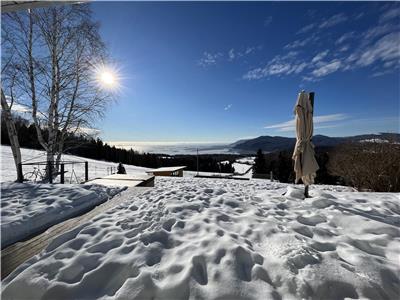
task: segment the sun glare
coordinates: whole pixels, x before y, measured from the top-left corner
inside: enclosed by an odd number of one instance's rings
[[[101,81],[104,85],[112,87],[115,83],[115,76],[111,72],[103,71],[105,72],[101,74]]]
[[[96,76],[96,81],[98,82],[99,86],[105,89],[114,90],[118,89],[120,85],[120,78],[117,69],[112,67],[102,65],[102,66],[96,68],[95,72]]]

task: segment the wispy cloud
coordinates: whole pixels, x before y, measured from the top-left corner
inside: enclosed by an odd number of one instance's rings
[[[298,61],[296,57],[298,52],[292,51],[283,56],[278,55],[273,58],[269,63],[262,67],[256,68],[249,71],[243,75],[243,79],[251,80],[264,78],[271,76],[277,76],[293,74],[297,74],[303,71],[306,66],[306,63]]]
[[[224,109],[226,111],[230,109],[231,109],[232,105],[233,104],[229,104],[225,106]]]
[[[398,18],[400,17],[400,7],[396,6],[389,9],[380,16],[379,22],[383,23],[393,19]]]
[[[313,29],[317,26],[316,23],[312,23],[310,24],[309,24],[303,27],[298,31],[297,32],[296,34],[301,34],[306,33]]]
[[[339,14],[334,15],[321,23],[319,26],[320,29],[332,27],[343,22],[347,21],[348,17],[344,14],[343,13],[339,13]]]
[[[224,56],[223,55],[221,52],[213,53],[205,52],[204,51],[203,56],[198,62],[198,64],[204,67],[205,67],[217,64],[217,61]]]
[[[15,103],[14,103],[11,110],[14,112],[21,113],[30,113],[32,110],[28,107],[27,106]]]
[[[14,101],[11,107],[11,111],[17,113],[23,114],[24,113],[31,113],[31,108],[25,105],[17,103]],[[11,100],[10,96],[6,95],[5,97],[7,102],[10,107],[11,104]]]
[[[353,16],[353,18],[354,20],[358,20],[365,16],[365,14],[366,13],[362,12],[360,13],[359,13]]]
[[[233,48],[229,50],[228,54],[229,60],[233,60],[236,56],[235,51]]]
[[[380,39],[374,44],[369,47],[362,49],[359,53],[359,57],[356,63],[361,66],[367,66],[377,61],[381,61],[389,67],[391,67],[395,64],[398,64],[400,57],[400,50],[399,46],[400,38],[400,32],[394,32],[386,35]]]
[[[337,126],[337,124],[320,125],[318,124],[327,123],[341,121],[346,119],[349,117],[345,114],[339,113],[340,114],[335,114],[316,116],[313,118],[314,124],[319,125],[315,127],[317,130],[317,127],[322,128]],[[276,124],[270,125],[263,127],[266,129],[272,129],[283,132],[288,131],[294,131],[295,129],[295,119],[293,119],[288,121]]]
[[[350,39],[354,36],[355,32],[353,31],[349,32],[348,32],[344,34],[339,38],[336,40],[335,44],[337,45],[341,44],[346,41]]]
[[[315,56],[314,57],[312,60],[313,63],[320,61],[324,58],[326,57],[329,52],[329,50],[325,50],[325,51],[319,53]]]
[[[203,54],[202,58],[198,61],[198,65],[205,67],[215,65],[219,62],[224,61],[228,61],[230,62],[236,59],[244,57],[262,49],[262,46],[248,46],[250,47],[246,47],[239,49],[232,48],[226,52],[220,52],[212,53],[205,51]]]
[[[273,17],[272,16],[268,16],[264,21],[264,25],[265,27],[269,26],[272,22],[273,21]]]
[[[369,41],[375,38],[396,30],[396,27],[398,30],[398,24],[397,26],[392,24],[383,24],[381,25],[375,26],[369,29],[365,32],[362,34],[363,38],[365,41]]]
[[[315,42],[319,40],[319,38],[316,34],[312,34],[312,35],[306,38],[300,39],[298,39],[284,46],[284,49],[293,49],[300,48]]]
[[[373,26],[362,31],[346,31],[334,39],[321,39],[325,34],[332,35],[331,27],[346,21],[348,17],[343,14],[337,14],[323,21],[309,24],[300,29],[297,34],[313,31],[311,35],[296,39],[283,47],[283,54],[276,55],[266,63],[245,72],[242,78],[248,80],[256,80],[273,76],[278,77],[289,75],[300,75],[304,81],[320,81],[323,77],[340,71],[342,72],[371,66],[370,76],[376,77],[391,73],[400,68],[400,23],[392,22],[394,17],[399,13],[399,7],[387,6],[382,12],[379,20],[386,20],[377,23]],[[326,50],[319,49],[323,42]],[[307,51],[303,51],[302,47],[307,47]]]
[[[336,72],[340,68],[342,64],[340,60],[335,59],[330,62],[326,63],[322,63],[322,65],[316,69],[312,71],[312,75],[313,75],[316,77],[320,77],[325,76],[331,73]]]

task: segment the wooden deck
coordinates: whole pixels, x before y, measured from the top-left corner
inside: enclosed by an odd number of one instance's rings
[[[2,279],[6,277],[20,265],[35,255],[39,254],[54,238],[88,221],[94,217],[113,207],[118,205],[128,199],[123,197],[124,191],[110,200],[105,202],[84,214],[57,224],[49,228],[44,232],[28,240],[16,243],[6,248],[1,251],[1,277]],[[150,188],[145,187],[138,188],[129,188],[130,198],[131,198],[132,193],[139,195]]]
[[[145,174],[141,175],[136,175],[116,174],[112,174],[114,175],[109,175],[101,178],[97,178],[89,181],[84,184],[98,184],[108,186],[124,186],[128,187],[143,186],[154,186],[154,176]]]

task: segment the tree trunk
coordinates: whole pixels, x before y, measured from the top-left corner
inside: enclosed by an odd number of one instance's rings
[[[17,173],[17,181],[22,183],[23,179],[23,175],[20,168],[19,169],[19,165],[21,162],[21,155],[20,148],[17,131],[15,127],[14,121],[13,121],[10,108],[6,100],[6,98],[4,94],[3,89],[1,89],[1,106],[5,117],[5,121],[12,151],[15,164]]]

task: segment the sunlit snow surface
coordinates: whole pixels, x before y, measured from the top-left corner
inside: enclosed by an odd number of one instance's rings
[[[7,182],[9,183],[1,183],[1,240],[2,248],[36,234],[48,228],[53,225],[65,220],[81,214],[106,201],[111,198],[125,188],[108,187],[97,185],[41,184]]]
[[[116,163],[90,159],[72,155],[63,155],[62,159],[69,162],[81,162],[74,164],[65,164],[65,181],[74,183],[83,181],[85,178],[84,162],[88,160],[88,174],[90,179],[107,176],[111,173],[111,168],[115,171],[118,164]],[[15,165],[13,159],[11,148],[8,146],[0,146],[1,158],[1,175],[0,182],[15,181],[17,177]],[[44,151],[31,149],[21,148],[22,161],[27,163],[42,162],[46,160]],[[139,173],[144,174],[150,168],[147,168],[129,165],[124,165],[127,172],[130,175]],[[28,177],[27,173],[32,172],[34,167],[38,168],[38,165],[23,165],[23,172],[26,178]],[[42,175],[46,172],[42,169],[46,168],[42,165],[40,167]]]
[[[288,185],[261,180],[242,181],[195,178],[158,178],[154,187],[139,196],[127,190],[121,194],[127,200],[120,205],[96,217],[88,223],[58,237],[39,255],[20,267],[2,282],[2,299],[94,299],[302,299],[341,299],[346,298],[396,299],[399,293],[400,205],[399,194],[369,193],[356,193],[345,187],[317,186],[311,189],[312,198],[301,200],[302,192]]]

